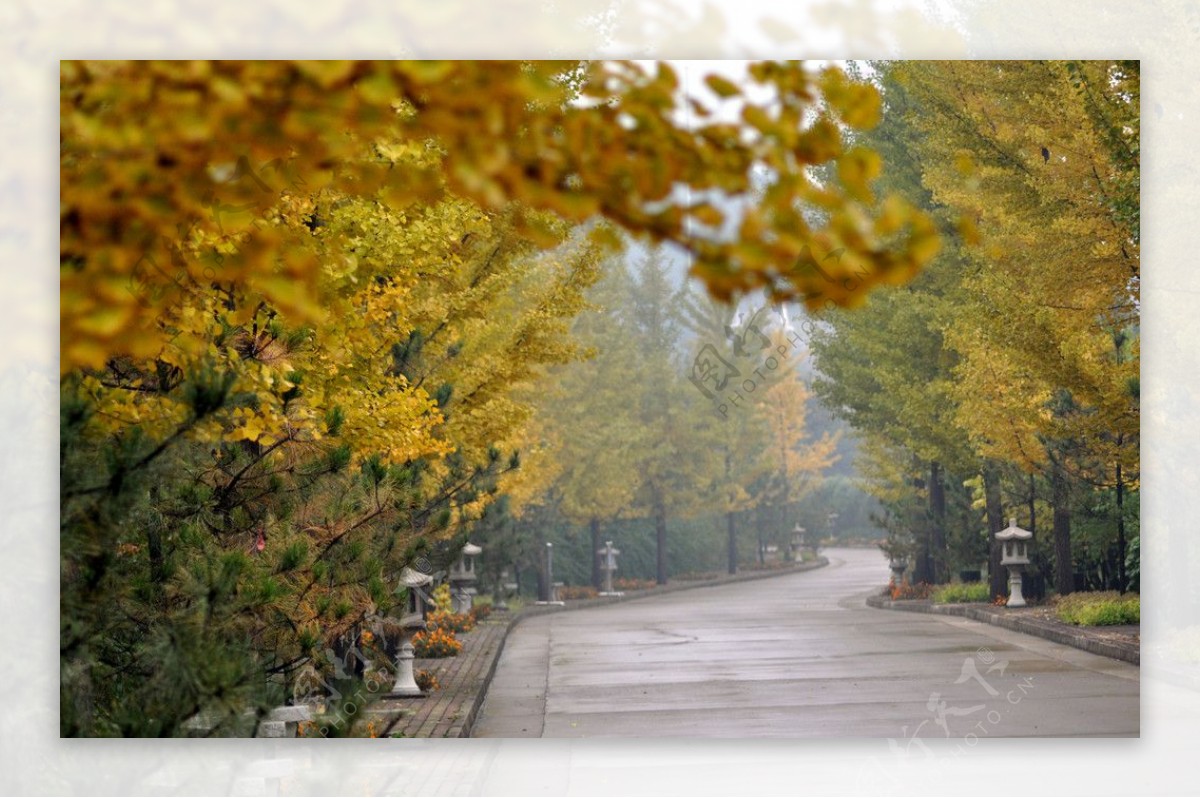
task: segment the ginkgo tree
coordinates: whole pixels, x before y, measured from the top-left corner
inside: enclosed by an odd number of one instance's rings
[[[883,155],[890,168],[880,183],[929,213],[943,231],[943,248],[919,278],[895,292],[873,291],[857,313],[828,313],[815,336],[823,397],[869,439],[870,469],[890,484],[874,486],[879,493],[914,534],[919,578],[946,577],[937,560],[949,557],[945,500],[977,502],[974,525],[986,517],[988,537],[997,532],[1007,511],[1034,527],[1040,491],[1050,501],[1054,546],[1036,548],[1055,564],[1054,585],[1061,592],[1071,591],[1083,552],[1071,539],[1072,508],[1105,505],[1113,493],[1117,510],[1110,515],[1117,550],[1100,558],[1104,585],[1124,586],[1125,494],[1136,491],[1137,475],[1138,176],[1137,65],[1124,62],[884,62],[871,71],[885,96],[885,123],[858,139]],[[1004,589],[997,549],[992,545],[992,589]],[[981,527],[963,529],[962,552],[970,552]],[[914,497],[929,506],[927,514],[913,513]],[[913,467],[914,460],[928,463],[928,476]],[[965,497],[959,483],[983,495]],[[933,567],[925,565],[925,550],[934,553]]]
[[[837,459],[834,453],[840,435],[827,433],[817,440],[809,440],[807,421],[810,392],[801,377],[793,371],[766,389],[756,408],[766,424],[769,469],[761,489],[760,506],[773,506],[778,512],[780,531],[790,531],[793,521],[791,507],[815,489],[822,475]],[[782,329],[771,337],[774,348],[785,347],[786,333]]]
[[[762,354],[776,355],[762,329],[768,316],[761,307],[748,311],[714,301],[701,291],[683,292],[678,305],[681,323],[694,335],[688,378],[711,404],[710,411],[716,418],[713,440],[721,461],[717,487],[725,517],[726,535],[726,571],[731,574],[737,573],[739,562],[738,523],[749,512],[758,508],[766,494],[761,485],[771,470],[769,427],[758,403],[741,399],[737,379],[747,367],[764,366]],[[793,358],[788,358],[783,366],[767,372],[764,382],[777,380],[789,371]]]
[[[917,155],[918,130],[910,119],[920,113],[889,68],[878,71],[888,113],[882,126],[861,135],[862,142],[881,153],[891,168],[879,179],[890,190],[904,194],[948,230],[938,255],[917,278],[896,290],[870,292],[856,311],[824,314],[813,328],[812,342],[819,372],[814,387],[828,407],[850,423],[870,443],[864,450],[864,469],[887,477],[867,480],[868,488],[905,523],[912,538],[906,553],[917,581],[945,579],[949,571],[944,505],[946,482],[973,475],[978,470],[974,454],[953,422],[952,367],[956,359],[941,333],[942,318],[955,306],[962,271],[958,240],[944,210],[938,207],[922,181],[923,162]],[[881,461],[889,456],[898,461],[887,467]]]
[[[717,481],[723,468],[716,438],[719,423],[705,400],[685,382],[681,342],[683,331],[678,295],[661,252],[651,252],[627,265],[628,273],[623,319],[632,342],[632,356],[626,367],[631,417],[639,430],[631,448],[630,466],[638,473],[633,505],[636,513],[653,521],[655,545],[655,576],[658,584],[666,584],[670,576],[669,531],[673,521],[712,509],[721,501]]]
[[[552,503],[567,521],[588,526],[592,586],[601,588],[598,552],[604,525],[631,512],[638,480],[633,460],[643,433],[633,414],[636,391],[629,372],[637,354],[623,314],[627,311],[628,272],[616,260],[608,262],[604,278],[588,294],[589,309],[578,316],[572,329],[573,340],[588,353],[586,358],[557,368],[541,383],[536,406],[539,426],[544,432],[543,440],[554,442],[540,450],[539,459],[553,464],[553,478],[537,481],[544,502]]]
[[[1045,471],[1052,487],[1058,589],[1067,593],[1073,586],[1069,483],[1090,480],[1094,485],[1125,489],[1137,479],[1136,339],[1140,269],[1136,191],[1138,168],[1137,65],[1125,61],[905,64],[897,68],[901,79],[930,112],[917,122],[926,133],[919,149],[928,164],[923,178],[939,200],[965,214],[984,239],[973,258],[987,265],[965,279],[968,299],[945,333],[961,357],[955,383],[962,423],[984,455]]]

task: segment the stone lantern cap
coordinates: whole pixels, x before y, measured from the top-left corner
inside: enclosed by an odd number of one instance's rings
[[[1029,560],[1026,546],[1033,536],[1032,532],[1017,527],[1014,519],[1010,519],[1009,527],[996,534],[996,540],[1002,544],[1001,564],[1012,567],[1028,564]],[[1018,604],[1012,606],[1022,606]]]
[[[467,542],[462,550],[462,556],[476,556],[482,553],[482,548],[469,542]]]
[[[400,586],[406,588],[424,586],[430,584],[433,580],[432,575],[423,573],[409,567],[405,567],[402,571],[399,578]]]
[[[408,597],[407,606],[402,609],[400,622],[401,626],[407,629],[416,628],[424,628],[424,609],[425,599],[420,590],[421,587],[428,585],[433,581],[432,575],[423,573],[414,569],[405,567],[400,574],[399,580],[400,588],[408,590]]]
[[[1012,541],[1027,541],[1033,538],[1033,533],[1027,530],[1017,527],[1014,518],[1009,518],[1009,526],[996,534],[996,539],[1003,542]]]

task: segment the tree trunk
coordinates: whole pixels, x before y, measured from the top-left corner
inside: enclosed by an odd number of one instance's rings
[[[600,540],[600,524],[598,518],[593,517],[590,521],[591,545],[591,560],[592,564],[591,573],[591,580],[592,586],[598,590],[602,589],[601,579],[600,556],[598,553],[601,545]]]
[[[1053,461],[1052,468],[1052,485],[1053,529],[1056,563],[1056,585],[1060,595],[1066,595],[1074,591],[1074,580],[1071,550],[1071,512],[1069,502],[1069,493],[1066,475],[1061,465]]]
[[[945,528],[945,495],[941,467],[938,462],[930,462],[930,473],[929,499],[931,520],[932,575],[935,583],[949,582]]]
[[[168,575],[165,565],[162,536],[160,529],[155,522],[145,522],[145,529],[150,570],[150,577],[151,583],[149,587],[153,597],[150,602],[161,609],[165,609],[165,594],[164,584],[167,580]],[[151,505],[157,507],[159,502],[159,491],[156,486],[150,488],[150,495]]]
[[[727,513],[727,568],[729,575],[737,574],[737,548],[735,518],[735,514],[732,510]]]
[[[1001,487],[1000,477],[994,464],[986,464],[983,470],[986,512],[989,537],[989,589],[992,597],[1007,595],[1006,572],[1001,564],[1002,552],[1002,545],[995,537],[1004,527]]]
[[[663,585],[667,584],[667,537],[666,512],[662,496],[656,490],[654,503],[656,542],[656,579],[658,584]]]
[[[920,512],[915,509],[915,503],[910,515],[910,526],[913,530],[916,547],[911,580],[911,584],[929,583],[933,581],[931,552],[930,547],[930,532],[928,520],[928,512]],[[918,491],[924,487],[923,481],[919,478],[913,478],[913,487]]]
[[[765,564],[765,551],[764,536],[765,518],[766,510],[761,506],[756,509],[755,515],[756,521],[757,547],[757,560],[760,565]]]
[[[731,508],[727,513],[727,570],[730,575],[736,574],[737,568],[737,559],[735,513]],[[732,447],[726,445],[724,463],[726,480],[732,482]]]
[[[538,543],[537,558],[538,566],[536,570],[537,582],[537,595],[539,601],[549,601],[551,597],[551,589],[548,571],[547,551],[548,551],[544,534],[538,534]]]
[[[1029,531],[1034,534],[1036,540],[1036,490],[1035,475],[1031,472],[1029,476],[1029,497],[1028,501],[1029,517]]]
[[[1118,590],[1123,594],[1127,589],[1128,584],[1127,580],[1126,563],[1127,545],[1123,509],[1124,489],[1122,469],[1119,462],[1116,466],[1116,493],[1118,544]]]

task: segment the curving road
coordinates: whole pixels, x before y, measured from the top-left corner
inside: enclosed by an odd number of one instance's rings
[[[668,594],[646,599],[528,619],[511,632],[473,732],[474,737],[885,737],[909,752],[922,747],[922,740],[1017,736],[1139,736],[1139,668],[1036,638],[967,620],[867,608],[863,599],[888,581],[886,562],[876,550],[830,549],[828,567],[809,572]]]

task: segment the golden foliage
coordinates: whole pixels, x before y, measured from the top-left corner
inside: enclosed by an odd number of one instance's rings
[[[921,140],[925,182],[939,200],[963,215],[967,240],[982,242],[969,251],[974,262],[987,265],[963,278],[963,294],[944,322],[945,341],[960,354],[953,391],[959,406],[956,418],[983,455],[1021,464],[1026,470],[1045,464],[1045,440],[1072,440],[1107,469],[1119,461],[1128,475],[1137,473],[1138,408],[1136,395],[1140,275],[1138,200],[1137,74],[1126,64],[1105,61],[1049,62],[926,62],[902,65],[898,70],[913,94],[929,109],[916,122],[926,134]]]
[[[370,280],[348,240],[326,249],[315,246],[323,197],[362,197],[403,221],[452,193],[494,211],[513,201],[576,222],[600,215],[637,234],[677,244],[694,254],[695,271],[720,298],[767,286],[778,298],[803,296],[810,305],[851,302],[853,292],[806,267],[805,253],[819,260],[839,248],[867,266],[865,283],[903,281],[930,258],[937,243],[929,220],[894,198],[877,204],[867,188],[877,166],[870,154],[844,147],[840,124],[866,128],[878,118],[879,96],[832,69],[814,75],[800,64],[764,62],[751,65],[751,82],[771,90],[778,101],[768,109],[746,102],[738,126],[682,95],[674,69],[663,63],[648,71],[632,63],[516,62],[63,62],[60,79],[62,369],[102,367],[114,355],[158,358],[183,307],[193,306],[205,321],[212,319],[202,297],[231,290],[245,291],[298,326],[327,319],[329,291]],[[536,214],[516,214],[517,230],[543,245],[556,241],[553,223]],[[435,235],[414,238],[416,259],[429,260],[450,242]],[[834,163],[842,182],[819,184],[808,175],[811,166]],[[802,206],[824,209],[829,226],[815,231],[802,215]],[[750,89],[717,82],[725,103],[744,100]],[[726,240],[700,231],[733,220],[739,233]],[[729,210],[748,198],[754,206],[736,220]],[[764,191],[754,184],[756,168],[772,175]],[[811,114],[823,95],[827,110]],[[236,309],[248,320],[254,305]],[[679,123],[685,109],[695,124]]]

